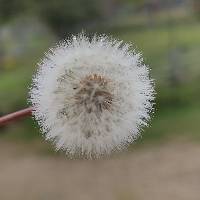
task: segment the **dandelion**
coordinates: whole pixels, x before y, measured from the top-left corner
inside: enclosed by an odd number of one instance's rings
[[[94,36],[91,40],[85,34],[81,34],[66,41],[61,42],[58,46],[50,50],[39,64],[39,68],[33,79],[32,86],[30,90],[30,101],[33,107],[32,113],[39,124],[46,139],[54,143],[57,150],[64,150],[68,156],[80,155],[91,158],[109,154],[117,150],[123,149],[140,136],[140,132],[143,127],[147,125],[152,109],[152,101],[154,98],[154,91],[152,81],[149,77],[149,68],[144,64],[140,53],[136,53],[136,50],[131,50],[132,46],[106,36]]]

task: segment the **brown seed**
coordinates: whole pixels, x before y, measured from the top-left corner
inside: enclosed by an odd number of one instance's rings
[[[80,84],[77,88],[77,92],[74,97],[78,105],[83,105],[85,108],[86,112],[91,113],[92,111],[97,112],[103,112],[104,109],[109,110],[112,104],[113,96],[108,90],[108,83],[110,82],[109,79],[107,79],[100,75],[94,74],[93,74],[86,76],[82,81],[81,79]],[[101,99],[101,101],[99,97],[103,97]],[[94,107],[91,106],[93,103]]]

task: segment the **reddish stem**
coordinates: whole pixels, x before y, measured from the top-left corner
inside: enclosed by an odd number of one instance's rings
[[[0,117],[0,126],[6,125],[8,123],[12,121],[14,121],[27,116],[31,116],[32,114],[32,107],[30,107],[25,109],[12,113],[8,114],[4,116]]]

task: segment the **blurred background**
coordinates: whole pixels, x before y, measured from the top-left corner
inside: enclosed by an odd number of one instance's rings
[[[55,152],[52,146],[43,139],[35,122],[29,118],[21,120],[4,127],[0,127],[0,200],[7,200],[13,199],[62,200],[66,199],[75,200],[142,200],[146,199],[151,200],[200,200],[200,194],[200,70],[200,0],[194,0],[56,0],[0,0],[0,116],[28,106],[26,99],[32,76],[36,70],[36,65],[50,47],[55,45],[57,41],[83,30],[90,34],[95,33],[105,33],[134,44],[137,49],[142,52],[146,63],[151,67],[151,76],[155,79],[157,96],[155,113],[150,126],[143,131],[143,136],[125,152],[104,159],[92,161],[80,160],[70,160],[61,152]]]

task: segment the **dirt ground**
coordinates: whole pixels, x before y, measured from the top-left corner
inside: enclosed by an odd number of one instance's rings
[[[0,142],[0,200],[94,200],[186,200],[200,200],[200,145],[189,142],[175,142],[153,147],[138,148],[128,153],[120,154],[111,158],[92,161],[82,160],[69,160],[60,155],[56,156],[40,154],[31,150],[33,146],[17,144],[6,142]]]

